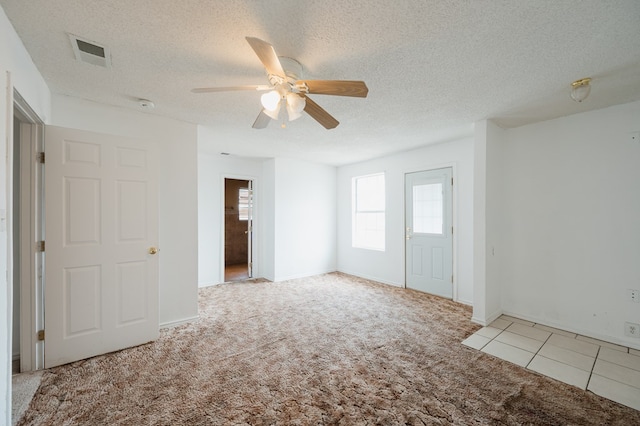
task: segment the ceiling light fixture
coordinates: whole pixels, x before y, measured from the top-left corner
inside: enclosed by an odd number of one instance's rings
[[[280,109],[281,101],[281,96],[276,90],[265,93],[261,97],[261,102],[264,109],[265,114],[266,114],[273,119],[276,120],[278,119]]]
[[[275,90],[266,93],[261,96],[261,103],[264,108],[264,113],[276,121],[283,103],[284,103],[288,114],[289,121],[293,121],[301,117],[303,111],[306,105],[306,101],[305,98],[284,88],[283,85],[277,85]]]
[[[573,100],[577,102],[581,102],[585,100],[588,96],[590,94],[591,86],[590,87],[591,78],[584,78],[579,80],[574,81],[571,85],[572,86],[571,90],[570,95]]]
[[[264,108],[269,111],[273,111],[277,109],[279,105],[281,98],[280,94],[275,90],[262,94],[261,98],[261,102]]]
[[[293,121],[301,117],[303,111],[306,105],[306,99],[294,93],[291,92],[287,94],[286,101],[287,105],[286,106],[289,118],[289,121]]]

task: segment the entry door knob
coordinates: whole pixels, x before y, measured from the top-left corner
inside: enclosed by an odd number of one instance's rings
[[[149,254],[154,255],[158,253],[159,249],[155,247],[150,247],[148,251]]]

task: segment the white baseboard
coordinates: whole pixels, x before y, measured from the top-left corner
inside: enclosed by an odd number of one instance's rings
[[[485,318],[480,318],[473,316],[471,320],[473,322],[479,324],[483,326],[486,326],[490,324],[502,315],[504,313],[500,310],[499,310],[490,315]]]
[[[160,329],[171,328],[197,320],[200,317],[196,315],[196,316],[191,317],[183,319],[173,321],[162,323],[159,325]]]
[[[203,284],[199,285],[198,289],[201,289],[213,286],[215,286],[220,285],[225,283],[223,282],[216,282],[218,283]]]
[[[510,311],[504,311],[503,314],[507,315],[550,327],[555,328],[606,342],[622,346],[631,348],[636,350],[640,350],[640,344],[635,341],[626,340],[626,339],[594,332],[587,329],[570,326],[534,316],[524,315]]]
[[[336,272],[335,270],[327,270],[323,271],[320,271],[308,273],[290,275],[286,276],[279,276],[274,278],[273,282],[279,282],[291,280],[304,278],[321,275]]]
[[[404,284],[401,284],[382,279],[377,277],[354,273],[344,270],[338,270],[338,272],[369,280],[388,285],[401,288],[406,288]],[[449,299],[455,301],[453,302],[459,303],[470,306],[473,306],[473,303],[474,302],[460,299],[457,300]]]
[[[404,285],[385,280],[378,277],[360,274],[359,273],[355,273],[345,270],[339,270],[335,272],[338,272],[357,277],[384,284],[391,285],[391,286],[404,288]]]

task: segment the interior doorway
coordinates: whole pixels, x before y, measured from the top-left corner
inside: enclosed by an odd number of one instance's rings
[[[13,132],[13,183],[14,187],[13,194],[13,263],[12,267],[13,271],[13,289],[12,304],[13,314],[12,319],[13,323],[12,330],[12,374],[20,373],[20,324],[20,262],[21,258],[20,251],[20,222],[21,218],[20,199],[20,132],[21,122],[16,111],[14,111]]]
[[[44,241],[44,157],[37,154],[44,152],[44,123],[30,107],[18,92],[14,90],[13,124],[11,191],[10,223],[12,262],[11,268],[13,325],[12,330],[12,373],[25,372],[44,368],[44,342],[39,339],[38,331],[44,329],[43,282],[44,253],[36,248],[37,242]]]
[[[224,200],[225,204],[224,213],[224,235],[225,239],[224,248],[224,281],[242,281],[253,277],[252,265],[253,215],[253,180],[225,178],[224,183]]]

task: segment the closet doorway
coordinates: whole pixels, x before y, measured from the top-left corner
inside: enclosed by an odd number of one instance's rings
[[[224,263],[225,269],[224,278],[225,282],[246,280],[253,277],[252,266],[253,216],[253,180],[225,178],[224,187],[225,212],[224,217],[225,242],[224,247]]]

